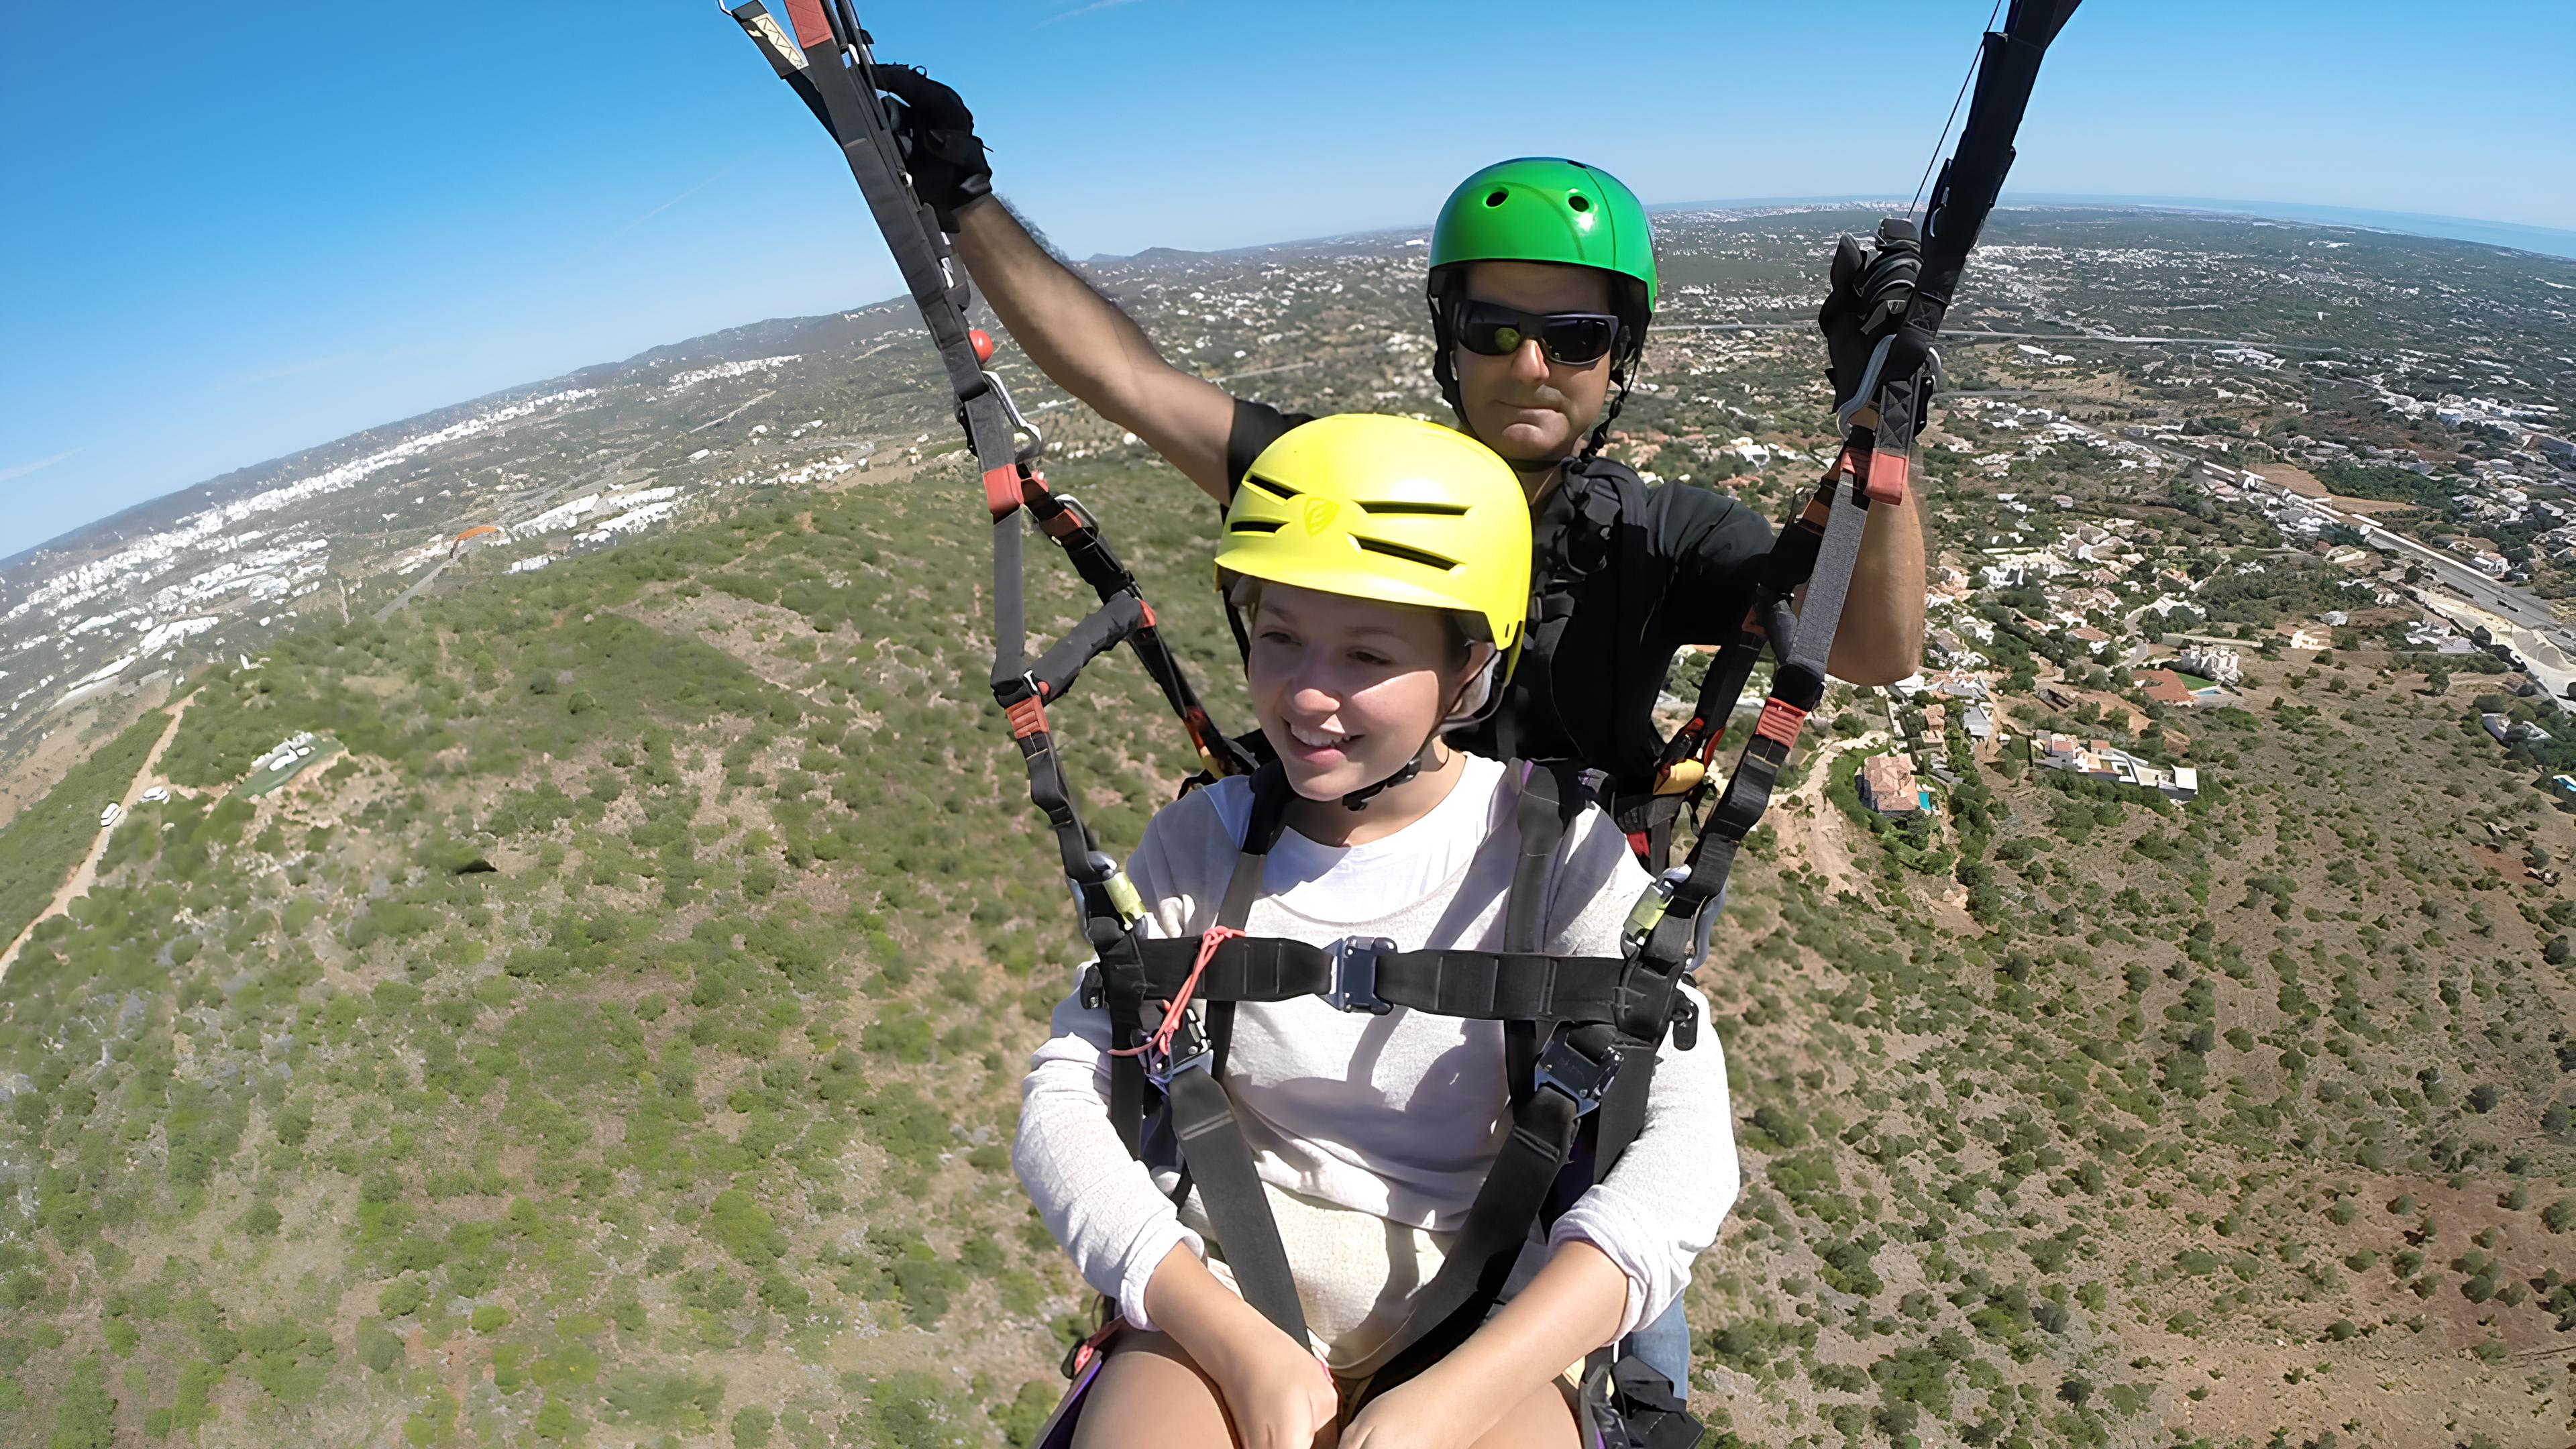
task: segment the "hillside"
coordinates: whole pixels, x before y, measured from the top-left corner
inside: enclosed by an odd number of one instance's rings
[[[986,693],[987,535],[920,342],[885,306],[710,338],[336,445],[12,567],[9,684],[50,671],[0,722],[29,803],[0,828],[11,936],[92,843],[104,798],[134,799],[84,896],[37,927],[0,994],[0,1443],[915,1445],[1014,1443],[1054,1399],[1056,1358],[1088,1308],[1007,1168],[1020,1066],[1080,959],[1053,861]],[[2049,339],[1960,345],[1924,472],[1936,527],[1936,672],[1910,697],[1838,691],[1744,866],[1703,982],[1737,1090],[1747,1193],[1694,1284],[1695,1403],[1735,1444],[2562,1445],[2576,1430],[2572,1092],[2576,827],[2548,784],[2565,716],[2482,645],[2440,569],[2348,536],[2243,469],[2293,459],[2444,479],[2454,519],[2521,531],[2534,595],[2560,576],[2546,536],[2569,481],[2529,418],[2576,405],[2555,294],[2576,268],[2479,248],[2204,219],[2012,213],[1963,324]],[[1821,355],[1803,328],[1815,258],[1857,215],[1795,211],[1672,219],[1673,310],[1621,448],[1670,485],[1731,488],[1778,512],[1816,470]],[[1283,404],[1434,412],[1408,237],[1097,265],[1177,358]],[[1055,445],[1049,476],[1107,520],[1223,721],[1247,718],[1204,570],[1214,505],[1005,354],[1004,369]],[[1192,763],[1148,682],[1109,663],[1055,712],[1092,820],[1123,850]],[[1850,783],[1865,755],[1910,756],[1933,814],[1875,818]],[[1032,548],[1030,624],[1051,639],[1083,608],[1069,573]],[[185,705],[148,804],[130,787],[174,697]],[[2387,402],[2471,376],[2500,411]],[[2054,339],[2154,333],[2179,311],[2202,345]],[[2387,306],[2301,324],[2331,287]],[[129,653],[137,659],[67,705],[64,687]],[[2054,733],[2094,767],[2046,768]],[[175,617],[219,622],[138,646]]]

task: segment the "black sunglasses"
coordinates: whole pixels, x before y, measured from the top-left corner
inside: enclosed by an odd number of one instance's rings
[[[1613,350],[1621,325],[1615,315],[1584,313],[1531,314],[1496,303],[1467,299],[1460,302],[1454,327],[1459,341],[1473,353],[1497,357],[1510,356],[1526,341],[1536,339],[1549,361],[1565,366],[1584,366],[1595,362]]]

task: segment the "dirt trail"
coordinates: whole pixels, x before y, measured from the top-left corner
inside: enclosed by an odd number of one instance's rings
[[[1849,739],[1837,739],[1822,743],[1801,784],[1776,799],[1765,816],[1778,832],[1784,860],[1802,861],[1825,877],[1827,894],[1862,890],[1866,874],[1853,860],[1844,832],[1848,824],[1824,796],[1824,788],[1834,757],[1850,750],[1868,750],[1887,743],[1888,735],[1875,731]],[[1804,809],[1782,809],[1791,799],[1804,802]]]
[[[105,826],[99,829],[91,847],[44,909],[0,952],[0,980],[5,980],[6,973],[36,929],[45,921],[64,912],[71,901],[86,893],[95,880],[97,867],[114,830]],[[173,740],[188,707],[195,697],[194,693],[181,697],[172,707],[171,719],[148,753],[118,802],[130,813],[142,791],[160,782],[155,772],[162,755]]]

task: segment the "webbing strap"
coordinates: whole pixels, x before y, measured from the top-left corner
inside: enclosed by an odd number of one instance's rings
[[[1412,1297],[1405,1325],[1355,1371],[1371,1377],[1370,1395],[1398,1385],[1440,1360],[1475,1331],[1503,1289],[1573,1143],[1578,1121],[1576,1103],[1557,1091],[1532,1091],[1514,1106],[1511,1129],[1438,1273]]]
[[[1973,98],[1957,150],[1941,170],[1925,214],[1922,267],[1902,323],[1886,342],[1869,405],[1876,415],[1872,425],[1853,428],[1806,514],[1775,543],[1761,595],[1768,617],[1762,624],[1780,661],[1759,726],[1693,847],[1669,909],[1650,935],[1643,955],[1664,962],[1686,961],[1701,913],[1721,894],[1738,847],[1759,819],[1808,715],[1821,699],[1828,659],[1847,595],[1869,505],[1902,506],[1915,435],[1933,388],[1932,350],[1968,259],[2013,160],[2013,142],[2046,50],[2079,0],[2014,0],[2003,30],[1983,38]],[[1784,575],[1803,574],[1807,596],[1793,624],[1785,606]],[[1693,725],[1723,723],[1705,689]],[[1806,550],[1819,507],[1825,511],[1822,530],[1803,566],[1796,554]]]
[[[1302,1347],[1309,1339],[1287,1254],[1225,1087],[1205,1070],[1195,1068],[1177,1073],[1165,1089],[1173,1127],[1186,1163],[1194,1176],[1211,1225],[1245,1300]]]
[[[1215,999],[1208,990],[1224,951],[1210,961],[1196,994],[1207,1001],[1207,1033],[1213,1059],[1209,1067],[1177,1071],[1164,1089],[1187,1177],[1195,1179],[1212,1230],[1246,1300],[1301,1347],[1309,1340],[1291,1267],[1230,1099],[1220,1079],[1231,1034],[1233,1001]],[[1241,931],[1259,894],[1267,854],[1281,833],[1289,794],[1283,771],[1274,764],[1253,776],[1253,810],[1215,923],[1222,928]],[[1197,956],[1197,941],[1141,943],[1145,949],[1181,944]],[[1166,998],[1181,984],[1176,980],[1159,995]]]
[[[1520,792],[1515,813],[1518,840],[1514,872],[1506,906],[1504,949],[1508,952],[1533,953],[1542,949],[1550,869],[1566,832],[1567,823],[1559,802],[1559,783],[1554,771],[1525,761],[1519,766]]]
[[[1025,760],[1032,800],[1049,820],[1093,950],[1103,953],[1134,923],[1134,892],[1080,816],[1046,717],[1044,703],[1068,690],[1080,668],[1100,651],[1124,642],[1167,697],[1209,772],[1246,772],[1252,762],[1209,720],[1166,643],[1134,579],[1077,502],[1052,496],[1030,465],[1044,446],[1039,431],[1020,415],[999,379],[985,370],[992,339],[967,325],[974,292],[931,211],[912,191],[888,103],[879,92],[869,40],[844,0],[785,0],[793,34],[758,0],[747,0],[728,11],[838,145],[939,353],[993,521],[993,691]],[[1098,594],[1104,608],[1086,623],[1081,647],[1049,656],[1070,664],[1041,682],[1028,672],[1022,568],[1022,514],[1033,514]]]
[[[1482,1020],[1560,1020],[1606,1024],[1619,1018],[1630,963],[1614,957],[1565,957],[1534,953],[1435,950],[1378,955],[1374,994],[1386,1003],[1436,1015]],[[1279,937],[1229,939],[1218,947],[1194,991],[1196,998],[1212,1003],[1277,1002],[1329,994],[1338,981],[1333,950]],[[1141,990],[1144,1000],[1168,1000],[1195,967],[1200,943],[1194,939],[1140,942]]]

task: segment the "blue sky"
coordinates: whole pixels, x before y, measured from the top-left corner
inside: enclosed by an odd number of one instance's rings
[[[708,0],[249,8],[186,0],[162,7],[15,6],[0,64],[0,556],[146,498],[361,428],[729,325],[880,299],[898,286],[846,175],[821,132]],[[995,152],[998,187],[1071,254],[1239,245],[1423,222],[1458,175],[1513,153],[1568,152],[1617,170],[1650,202],[1911,192],[1990,7],[1989,0],[1813,5],[1458,0],[1254,6],[1207,0],[916,0],[859,4],[886,57],[922,63],[966,93]],[[2307,203],[2576,229],[2576,105],[2553,71],[2576,47],[2576,5],[2090,0],[2053,51],[2023,133],[2014,191]]]

